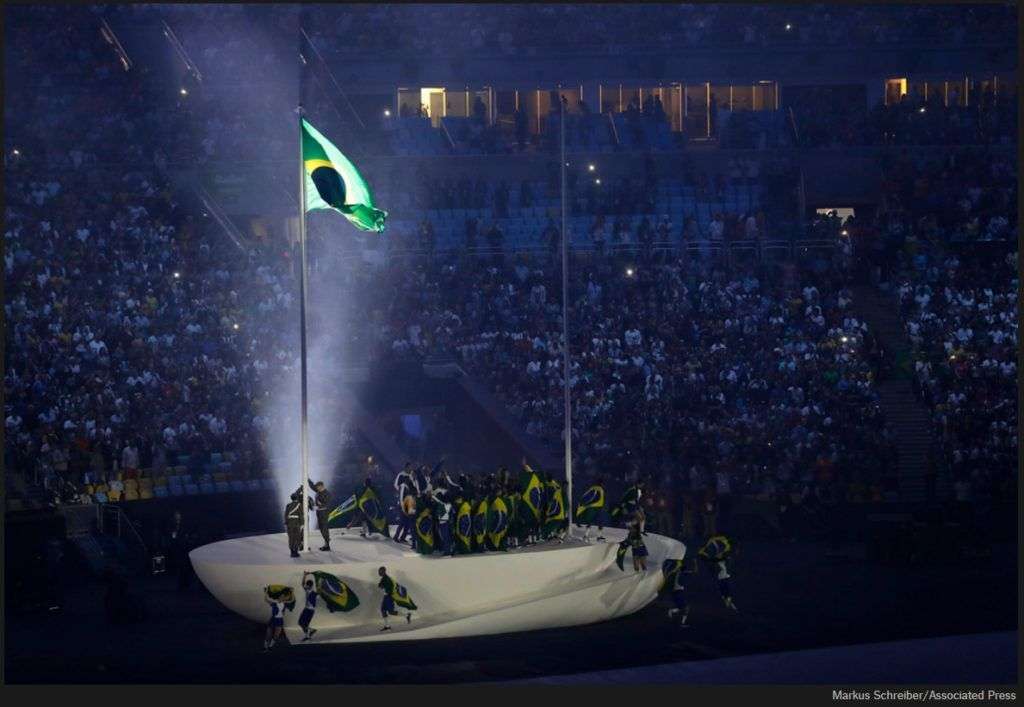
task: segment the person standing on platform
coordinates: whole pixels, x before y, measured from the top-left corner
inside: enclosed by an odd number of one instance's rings
[[[642,509],[637,508],[631,521],[628,526],[628,533],[627,540],[631,549],[632,553],[634,568],[635,572],[646,572],[646,560],[648,553],[646,546],[643,540],[644,516]]]
[[[402,486],[405,495],[401,501],[400,510],[399,525],[394,540],[400,543],[405,543],[411,533],[414,533],[415,521],[417,514],[417,506],[414,486]]]
[[[397,475],[394,481],[394,488],[397,494],[397,501],[400,511],[404,499],[409,492],[415,488],[414,474],[411,463],[407,461],[402,469]]]
[[[291,558],[300,557],[299,550],[302,548],[304,519],[305,514],[302,505],[302,495],[300,491],[296,491],[291,496],[291,501],[286,506],[284,515],[290,553]]]
[[[441,546],[441,552],[445,555],[454,557],[455,551],[451,529],[452,511],[452,504],[447,490],[436,494],[434,501],[434,514],[437,532],[437,536]]]
[[[304,572],[302,585],[303,584],[305,599],[305,606],[299,617],[298,623],[304,634],[303,641],[308,641],[318,630],[309,627],[314,616],[316,607],[317,598],[317,594],[313,575],[308,572]]]
[[[606,496],[603,477],[599,476],[593,484],[586,489],[575,511],[575,518],[577,526],[585,526],[584,542],[590,543],[590,533],[593,525],[597,525],[597,542],[604,541],[602,531],[607,518],[606,503]]]
[[[324,546],[319,549],[322,551],[330,551],[330,539],[328,517],[334,502],[333,495],[326,489],[325,485],[322,481],[315,484],[309,480],[309,488],[315,492],[314,501],[318,527],[324,539]]]

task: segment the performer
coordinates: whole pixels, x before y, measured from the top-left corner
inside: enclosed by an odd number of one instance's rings
[[[407,623],[411,623],[411,611],[417,608],[404,588],[387,575],[386,569],[383,565],[378,571],[380,578],[378,585],[384,593],[380,609],[384,624],[380,631],[392,630],[389,624],[389,616],[396,616],[400,613],[396,608],[396,602],[407,609],[406,616]]]
[[[268,652],[274,645],[283,632],[283,617],[285,610],[292,610],[294,606],[294,599],[289,603],[288,598],[290,591],[286,592],[282,590],[272,594],[271,587],[267,586],[264,590],[265,601],[270,605],[270,618],[268,622],[263,649],[263,652]]]
[[[325,484],[321,481],[315,484],[311,481],[308,481],[310,489],[314,491],[315,495],[315,502],[314,506],[316,513],[318,527],[324,540],[324,546],[319,549],[322,551],[330,551],[330,539],[328,519],[329,514],[333,507],[334,500],[332,494],[326,489]]]
[[[396,531],[395,540],[400,543],[404,543],[411,533],[414,533],[414,528],[417,511],[417,506],[414,486],[410,485],[401,487],[406,494],[402,500],[400,508],[400,520],[399,527]]]
[[[698,552],[700,558],[714,566],[717,570],[718,589],[725,605],[732,610],[738,612],[732,596],[727,562],[733,551],[733,544],[725,535],[715,535],[710,538]]]
[[[677,626],[680,628],[688,628],[687,623],[689,612],[689,606],[685,598],[684,575],[683,571],[676,571],[673,578],[671,591],[673,601],[675,606],[668,611],[669,618],[675,620],[678,618]]]
[[[397,503],[400,509],[406,495],[408,495],[409,491],[415,489],[414,475],[411,462],[407,461],[402,469],[396,476],[394,483],[394,488],[397,494]]]
[[[605,540],[602,534],[603,526],[607,516],[606,505],[606,497],[603,477],[599,477],[584,493],[576,510],[576,516],[577,526],[585,526],[584,541],[589,543],[591,527],[596,524],[598,528],[597,542]]]
[[[442,491],[436,494],[434,501],[434,514],[437,534],[440,544],[442,554],[449,556],[454,556],[455,552],[451,529],[452,509],[452,504],[449,499],[449,491]]]
[[[290,552],[290,557],[295,558],[300,557],[299,550],[302,547],[304,518],[304,513],[302,507],[302,497],[301,490],[294,492],[291,496],[291,502],[285,507],[285,525],[287,533]]]
[[[312,574],[308,572],[304,572],[303,577],[303,583],[305,598],[305,606],[298,619],[298,623],[304,634],[303,641],[307,641],[318,631],[309,627],[314,615],[316,607],[317,595],[314,578]]]
[[[627,538],[632,552],[634,568],[636,572],[646,571],[646,559],[648,552],[643,540],[643,526],[644,522],[643,511],[638,507],[635,511],[633,518],[628,527],[628,534]]]
[[[547,538],[551,538],[560,543],[564,542],[564,536],[567,529],[567,519],[562,488],[560,482],[545,473],[546,503],[545,519],[542,530],[542,535]]]

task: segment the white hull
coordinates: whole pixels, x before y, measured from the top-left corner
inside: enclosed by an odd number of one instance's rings
[[[332,531],[332,552],[313,551],[300,558],[289,558],[285,533],[222,541],[201,547],[189,554],[201,582],[229,609],[253,621],[265,622],[270,614],[261,589],[269,584],[286,584],[296,589],[297,611],[286,613],[285,630],[293,644],[303,637],[296,621],[302,607],[300,582],[303,570],[323,570],[342,578],[359,598],[360,605],[351,612],[329,613],[320,601],[311,626],[318,629],[312,643],[409,640],[492,634],[595,623],[634,613],[653,601],[661,585],[661,562],[668,558],[682,558],[686,549],[681,542],[652,533],[644,539],[649,552],[647,572],[634,573],[630,552],[624,560],[625,573],[615,565],[616,544],[625,537],[623,529],[605,528],[606,541],[583,544],[579,530],[564,544],[550,543],[520,550],[450,557],[420,555],[409,548],[378,536],[362,539],[353,531]],[[392,631],[381,632],[380,601],[377,569],[386,565],[389,575],[405,587],[418,607],[408,624],[402,615],[391,619]]]

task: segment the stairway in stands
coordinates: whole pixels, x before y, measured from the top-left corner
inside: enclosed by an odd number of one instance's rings
[[[869,285],[860,285],[853,288],[855,311],[875,333],[893,362],[891,375],[876,384],[883,411],[896,436],[896,442],[899,454],[899,481],[901,498],[908,502],[924,502],[927,498],[927,475],[929,447],[936,442],[933,438],[930,409],[915,397],[911,383],[913,368],[910,346],[899,316],[894,296]],[[936,499],[947,497],[950,490],[948,480],[940,476],[936,484]]]

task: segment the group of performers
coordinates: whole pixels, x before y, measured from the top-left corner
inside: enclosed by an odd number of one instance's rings
[[[303,642],[310,640],[318,630],[311,626],[320,599],[331,613],[338,611],[346,612],[354,610],[360,603],[355,593],[340,577],[321,571],[305,571],[302,577],[304,607],[297,622],[303,633]],[[412,614],[417,608],[407,590],[387,573],[386,567],[382,566],[378,569],[378,587],[383,593],[380,606],[380,614],[384,623],[380,631],[391,630],[390,617],[400,615],[403,610],[406,622],[411,624]],[[263,646],[264,652],[270,651],[283,633],[285,611],[295,611],[296,600],[293,588],[285,585],[270,585],[264,588],[264,599],[271,609]]]
[[[322,482],[310,483],[309,508],[315,511],[324,543],[320,551],[330,551],[330,529],[359,527],[362,537],[378,534],[399,543],[408,543],[420,554],[440,553],[446,556],[507,550],[546,541],[563,542],[569,525],[562,482],[544,472],[536,472],[523,459],[521,471],[514,477],[506,467],[478,480],[461,473],[456,481],[443,469],[443,459],[431,469],[406,463],[394,480],[399,520],[396,532],[391,536],[383,504],[370,478],[339,505]],[[627,538],[620,543],[615,561],[623,572],[625,553],[631,552],[634,572],[647,572],[645,516],[641,503],[644,491],[641,480],[627,488],[616,505],[609,506],[603,480],[599,476],[580,496],[573,515],[577,526],[584,528],[583,542],[590,542],[592,529],[597,528],[597,541],[603,541],[602,528],[613,523],[627,527]],[[318,572],[303,577],[306,606],[299,620],[307,641],[316,630],[309,627],[318,595],[327,599],[332,611],[347,602],[353,606],[358,602],[343,580]],[[716,570],[719,591],[725,605],[735,611],[729,583],[728,563],[733,543],[723,535],[715,535],[698,550],[697,557]],[[690,610],[685,598],[683,560],[666,560],[662,569],[675,605],[668,616],[681,627],[685,627]],[[396,615],[398,603],[405,609],[408,622],[415,606],[402,587],[388,577],[382,566],[380,586],[385,595],[380,608],[385,630],[389,630],[388,617]],[[293,493],[284,513],[291,557],[299,557],[305,514],[301,510],[302,488]],[[265,596],[273,611],[266,646],[273,645],[287,607],[269,593]]]

